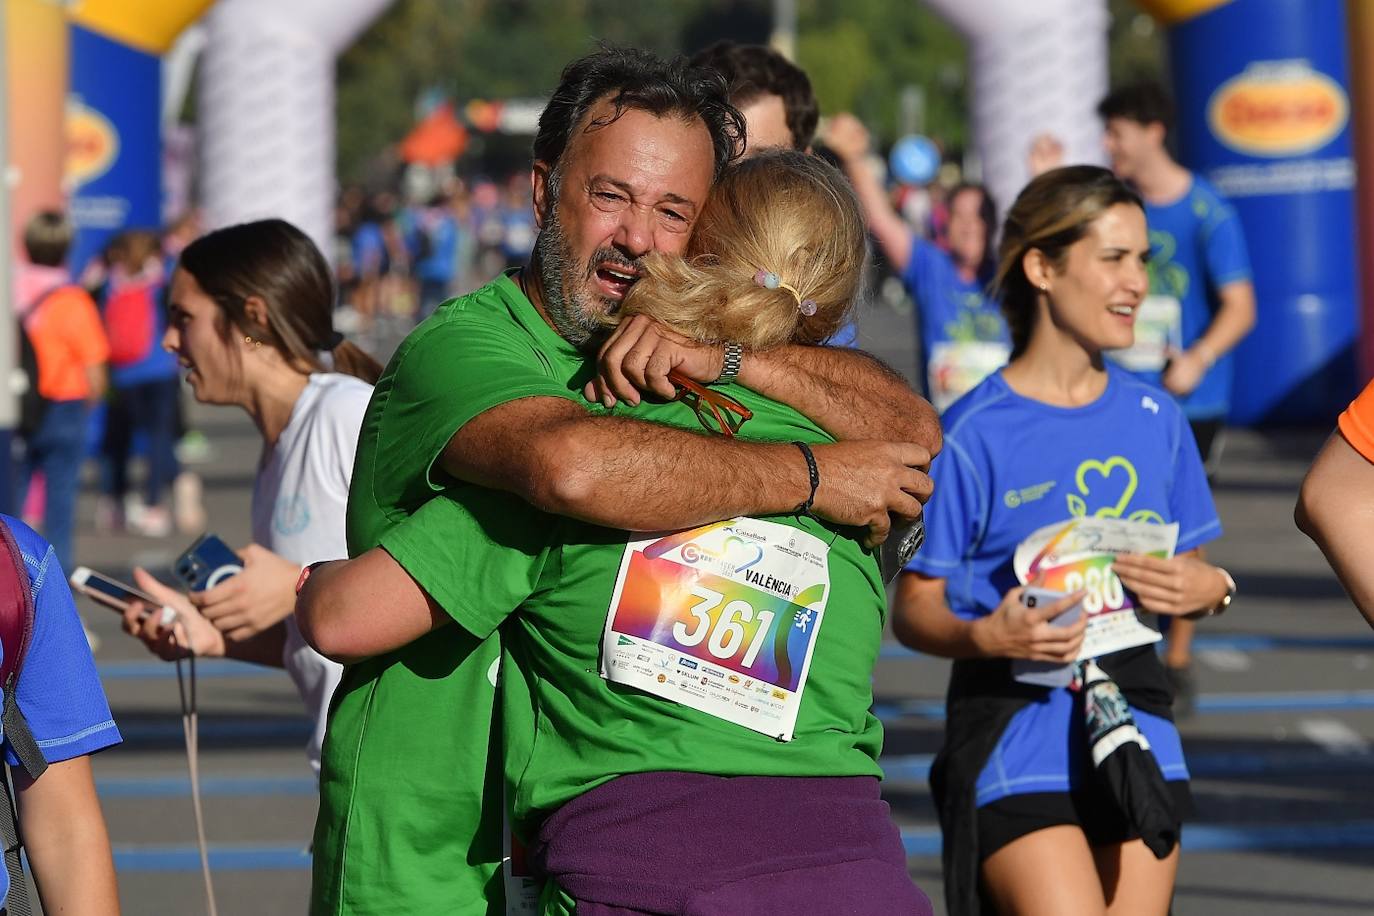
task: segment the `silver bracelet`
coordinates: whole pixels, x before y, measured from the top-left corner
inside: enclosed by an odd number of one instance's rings
[[[728,341],[724,345],[724,355],[721,373],[712,384],[724,384],[735,381],[740,371],[742,362],[743,348],[738,342]]]

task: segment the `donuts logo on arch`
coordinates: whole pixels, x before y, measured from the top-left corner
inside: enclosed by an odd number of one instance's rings
[[[66,180],[72,187],[77,187],[103,176],[113,164],[119,153],[120,144],[118,132],[107,118],[98,111],[85,105],[77,99],[71,99],[67,107],[66,118],[67,153],[65,166]]]
[[[1216,138],[1229,148],[1252,156],[1281,157],[1308,153],[1323,147],[1338,135],[1349,120],[1349,101],[1346,92],[1334,79],[1313,69],[1305,60],[1254,62],[1241,73],[1220,85],[1209,101],[1207,111],[1209,127]]]

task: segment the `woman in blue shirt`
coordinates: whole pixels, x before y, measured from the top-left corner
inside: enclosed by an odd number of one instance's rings
[[[993,200],[983,185],[960,183],[949,192],[949,216],[944,235],[948,249],[916,234],[892,206],[885,190],[869,165],[869,136],[863,125],[852,115],[841,113],[833,117],[824,142],[838,156],[862,203],[869,228],[892,269],[915,301],[920,345],[920,377],[933,406],[942,412],[1006,360],[1009,350],[1008,330],[995,301],[985,294],[995,266],[991,244],[996,222]]]
[[[932,776],[945,837],[946,891],[951,914],[975,912],[980,888],[1002,912],[1167,913],[1178,859],[1178,824],[1190,811],[1187,776],[1162,667],[1148,644],[1102,655],[1096,662],[1120,687],[1141,736],[1147,788],[1157,790],[1150,810],[1169,826],[1157,844],[1132,806],[1119,804],[1095,769],[1084,732],[1082,692],[1020,684],[1012,679],[1010,658],[1069,664],[1079,657],[1088,616],[1060,627],[1050,621],[1085,598],[1081,591],[1039,609],[1023,606],[1012,559],[1019,544],[1038,529],[1080,516],[1179,523],[1174,558],[1120,556],[1112,569],[1140,608],[1163,615],[1202,614],[1224,608],[1233,589],[1228,575],[1199,558],[1196,548],[1221,534],[1195,441],[1178,406],[1165,395],[1104,362],[1102,351],[1131,345],[1135,313],[1147,291],[1148,236],[1140,198],[1104,168],[1079,166],[1048,171],[1026,186],[1006,218],[996,281],[1014,344],[1010,365],[987,378],[946,414],[945,449],[932,468],[937,494],[926,509],[927,545],[901,576],[893,626],[900,641],[925,652],[954,659],[945,742]]]

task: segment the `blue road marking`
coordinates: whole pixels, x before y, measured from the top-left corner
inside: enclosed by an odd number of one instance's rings
[[[1261,752],[1225,752],[1187,753],[1185,740],[1185,755],[1189,772],[1193,778],[1227,778],[1296,772],[1367,772],[1374,763],[1374,756],[1366,754],[1334,754],[1318,747],[1296,746]],[[888,781],[925,782],[935,755],[929,754],[883,756],[879,762]]]
[[[176,679],[176,667],[174,663],[157,660],[142,661],[105,661],[97,664],[97,670],[101,680]],[[268,678],[280,676],[282,671],[257,665],[228,659],[199,659],[196,664],[197,678]]]
[[[229,777],[202,777],[200,781],[202,797],[287,796],[313,796],[317,794],[317,780],[308,776],[259,776]],[[154,776],[150,777],[105,777],[96,779],[97,792],[102,799],[190,797],[190,782],[188,777],[176,776]]]
[[[1275,636],[1259,634],[1198,634],[1193,641],[1193,652],[1224,650],[1243,652],[1302,651],[1335,650],[1340,651],[1374,651],[1374,637],[1366,636],[1334,637],[1288,636]],[[896,643],[884,643],[880,650],[880,658],[927,658],[913,650]]]
[[[1216,693],[1199,695],[1196,704],[1196,713],[1203,714],[1262,712],[1293,712],[1359,710],[1374,709],[1374,690],[1350,691],[1302,691],[1263,693]],[[904,718],[943,720],[945,713],[943,701],[913,699],[896,702],[882,702],[874,704],[873,713],[885,724],[892,724]]]
[[[303,843],[298,845],[215,845],[210,847],[208,855],[211,869],[215,871],[257,871],[308,870],[312,862]],[[201,867],[198,849],[195,845],[170,845],[140,846],[117,846],[113,849],[116,872],[198,872]]]
[[[232,720],[226,721],[202,717],[198,724],[199,739],[233,739],[247,742],[255,740],[277,741],[296,740],[303,742],[310,736],[312,725],[306,718],[296,718],[257,720]],[[162,741],[181,738],[183,734],[180,717],[163,721],[116,723],[126,743]]]
[[[1318,849],[1374,849],[1374,820],[1343,823],[1323,823],[1299,825],[1236,824],[1195,824],[1184,826],[1183,849],[1189,852],[1231,852]],[[312,860],[300,845],[213,845],[209,852],[211,868],[217,871],[307,870]],[[116,846],[114,852],[116,870],[122,872],[196,872],[201,867],[196,846],[188,845]],[[902,841],[908,856],[935,857],[940,855],[941,837],[937,827],[909,827],[901,830]]]

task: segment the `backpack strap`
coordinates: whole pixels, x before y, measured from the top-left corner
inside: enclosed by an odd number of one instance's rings
[[[3,650],[3,658],[0,662],[0,684],[3,690],[3,707],[0,713],[0,728],[30,778],[36,779],[46,770],[47,764],[17,704],[17,682],[32,637],[35,613],[29,576],[20,551],[8,524],[0,523],[0,594],[0,646]],[[32,916],[20,855],[22,846],[8,766],[0,770],[0,840],[3,844],[3,856],[10,886],[1,914],[5,916]]]
[[[0,650],[4,651],[0,664],[0,687],[3,691],[3,709],[0,713],[0,726],[11,747],[31,778],[36,779],[45,771],[47,764],[32,735],[17,704],[17,683],[33,634],[35,612],[30,581],[22,554],[8,525],[0,524],[0,543],[4,543],[0,555]]]

